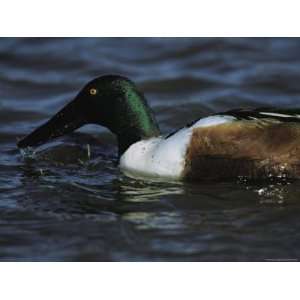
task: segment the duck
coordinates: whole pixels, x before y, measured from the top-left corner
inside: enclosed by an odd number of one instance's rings
[[[273,177],[300,178],[300,109],[258,108],[253,109],[241,108],[212,114],[193,121],[185,126],[167,135],[162,134],[153,112],[148,104],[144,95],[138,88],[134,82],[123,76],[117,75],[103,75],[92,80],[83,87],[74,99],[70,102],[45,123],[17,143],[18,148],[36,147],[51,140],[72,132],[86,124],[96,124],[106,127],[117,137],[118,147],[119,166],[122,172],[129,176],[182,181],[223,180],[238,178],[263,179]]]

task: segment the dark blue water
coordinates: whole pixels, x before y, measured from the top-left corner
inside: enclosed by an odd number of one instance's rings
[[[265,106],[300,107],[300,39],[159,39],[123,38],[107,39],[12,39],[0,38],[0,260],[62,261],[246,261],[276,259],[298,259],[300,255],[300,186],[298,182],[221,182],[193,184],[153,182],[129,179],[118,171],[115,139],[105,128],[89,126],[37,149],[35,154],[23,157],[16,147],[16,141],[44,121],[73,98],[78,91],[88,80],[105,73],[117,73],[130,77],[142,89],[155,112],[163,132],[167,133],[198,117],[232,108]],[[87,145],[91,147],[91,157],[88,156]]]

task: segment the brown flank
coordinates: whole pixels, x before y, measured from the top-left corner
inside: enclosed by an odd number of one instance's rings
[[[207,180],[216,179],[228,179],[236,177],[245,177],[253,179],[260,179],[272,177],[279,177],[300,178],[300,124],[296,123],[282,123],[275,121],[268,120],[258,121],[254,121],[237,121],[232,123],[194,129],[192,135],[191,142],[187,150],[183,178],[190,180],[203,179]]]

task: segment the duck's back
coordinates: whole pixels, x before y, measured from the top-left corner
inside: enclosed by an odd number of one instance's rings
[[[245,177],[255,179],[260,179],[272,177],[287,177],[296,178],[300,177],[300,119],[298,114],[280,110],[272,111],[252,110],[239,110],[223,113],[234,117],[234,121],[214,126],[202,127],[195,127],[186,153],[186,158],[183,176],[187,180],[208,179],[224,179],[236,177]]]

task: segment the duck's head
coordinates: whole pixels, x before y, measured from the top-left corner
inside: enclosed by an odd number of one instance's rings
[[[119,146],[119,156],[132,144],[140,140],[156,136],[160,134],[159,128],[151,110],[148,105],[142,93],[140,93],[134,83],[122,76],[110,75],[105,75],[97,78],[86,84],[76,97],[48,121],[23,139],[17,145],[21,148],[38,146],[50,140],[72,132],[82,126],[88,124],[97,124],[108,128],[117,135]]]

